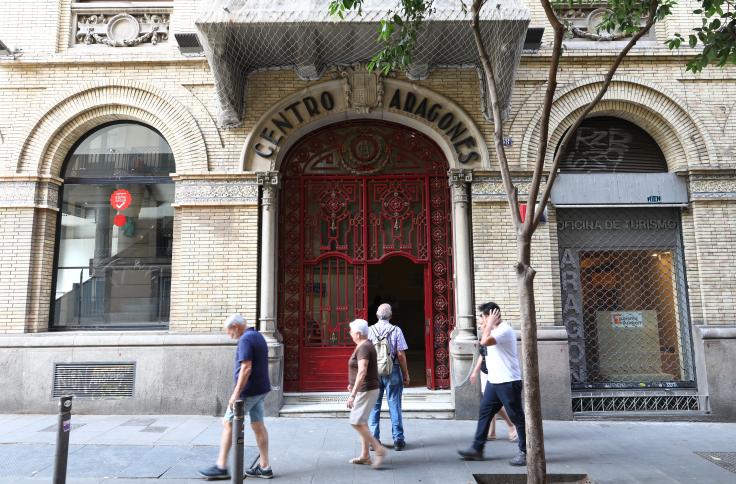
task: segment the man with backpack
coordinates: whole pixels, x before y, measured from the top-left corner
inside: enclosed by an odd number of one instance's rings
[[[369,338],[376,349],[379,379],[379,397],[369,419],[369,426],[375,438],[380,441],[380,415],[384,390],[387,395],[387,399],[392,425],[392,434],[395,451],[402,451],[406,447],[403,429],[402,416],[402,395],[404,385],[408,385],[410,381],[405,352],[408,348],[405,338],[401,329],[389,322],[392,315],[391,305],[384,303],[379,306],[376,313],[379,322],[370,327]]]

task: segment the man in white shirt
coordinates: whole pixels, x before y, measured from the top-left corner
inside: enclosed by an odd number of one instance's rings
[[[457,451],[464,460],[482,460],[488,431],[493,416],[504,406],[509,417],[517,429],[519,452],[509,463],[513,466],[526,466],[525,419],[522,404],[522,377],[518,359],[516,335],[512,327],[501,320],[500,307],[491,301],[479,307],[480,317],[483,322],[483,333],[480,338],[480,344],[487,347],[486,365],[488,370],[488,378],[481,402],[477,427],[473,443],[469,449]]]

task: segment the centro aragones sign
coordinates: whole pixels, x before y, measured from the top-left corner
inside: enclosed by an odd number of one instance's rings
[[[372,74],[361,73],[361,78],[357,74],[315,85],[285,98],[276,104],[259,119],[248,137],[242,159],[245,171],[277,170],[282,157],[291,145],[308,132],[323,126],[344,120],[359,119],[378,119],[406,125],[424,133],[434,140],[449,159],[451,167],[478,168],[490,166],[488,155],[481,133],[466,112],[450,99],[428,89],[406,82],[389,79],[380,79]]]

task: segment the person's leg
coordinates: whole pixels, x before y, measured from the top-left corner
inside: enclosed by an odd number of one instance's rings
[[[525,421],[525,417],[522,404],[521,392],[522,392],[522,381],[513,381],[505,384],[499,393],[500,400],[501,399],[509,417],[515,426],[519,438],[518,445],[520,451],[526,453]]]
[[[359,433],[361,440],[361,453],[358,459],[365,460],[369,460],[370,458],[369,445],[373,445],[374,449],[379,448],[375,445],[380,445],[380,443],[376,444],[377,440],[374,438],[367,425],[363,424],[351,424],[354,429]]]
[[[223,421],[223,430],[221,436],[220,447],[216,465],[221,469],[228,469],[228,456],[232,441],[232,421],[225,419]]]
[[[260,456],[259,465],[264,469],[269,469],[268,433],[264,423],[265,407],[264,402],[266,394],[248,398],[245,403],[251,424],[255,437]]]
[[[380,416],[383,396],[386,383],[385,377],[379,377],[379,389],[378,398],[369,416],[368,425],[373,436],[376,440],[380,440]]]
[[[490,429],[488,435],[487,440],[495,440],[496,438],[496,425],[497,415],[494,415],[491,420]]]
[[[264,403],[266,394],[248,397],[244,402],[244,410],[248,412],[251,428],[254,432],[255,438],[259,452],[259,464],[245,470],[246,476],[264,478],[270,479],[274,476],[269,464],[269,448],[268,433],[264,421],[265,408]]]
[[[496,391],[495,384],[487,383],[480,406],[479,417],[472,447],[477,451],[482,453],[484,449],[492,418],[498,411],[502,405]]]
[[[518,435],[515,426],[508,416],[508,415],[503,406],[498,413],[496,417],[500,416],[503,419],[507,426],[508,430],[508,440],[512,442],[518,440]]]
[[[389,377],[387,392],[387,399],[392,425],[392,436],[395,445],[402,445],[405,439],[404,437],[402,413],[402,405],[403,381],[401,371],[399,365],[394,365],[392,373]]]
[[[259,461],[260,466],[265,469],[270,467],[269,462],[268,433],[263,421],[259,422],[252,422],[251,427],[254,433],[260,456]]]

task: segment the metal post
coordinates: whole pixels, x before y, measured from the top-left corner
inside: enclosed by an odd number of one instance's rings
[[[244,472],[244,402],[241,400],[236,400],[234,407],[234,417],[232,425],[232,465],[231,482],[234,484],[242,484]]]
[[[71,427],[72,396],[61,396],[59,403],[59,417],[57,433],[56,451],[53,478],[53,484],[65,484],[66,480],[67,466],[69,443],[69,439]]]

